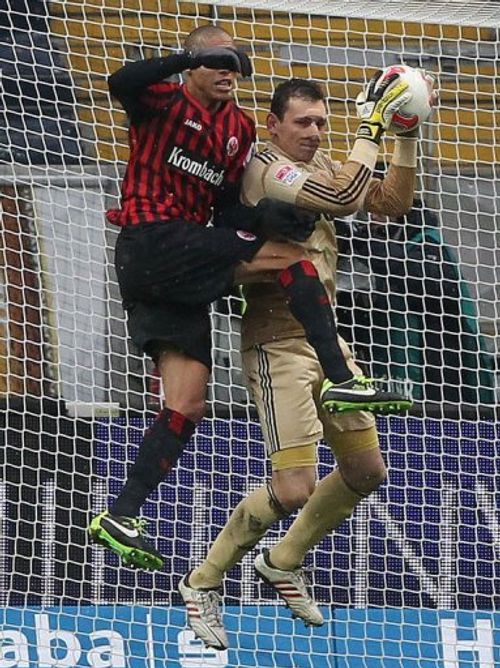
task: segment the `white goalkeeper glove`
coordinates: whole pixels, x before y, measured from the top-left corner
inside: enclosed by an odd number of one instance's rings
[[[408,83],[401,80],[388,90],[389,86],[401,78],[397,72],[388,72],[384,75],[379,69],[369,82],[365,90],[357,96],[356,103],[357,115],[362,121],[359,126],[356,134],[356,138],[364,138],[379,144],[384,133],[390,125],[394,114],[411,99],[412,95]]]

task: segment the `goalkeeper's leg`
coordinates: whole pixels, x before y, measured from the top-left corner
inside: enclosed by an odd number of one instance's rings
[[[271,457],[273,468],[273,488],[283,504],[290,510],[299,508],[306,504],[315,487],[315,475],[316,445],[312,445],[286,449],[273,453]],[[275,590],[292,612],[292,616],[301,618],[306,625],[320,626],[324,623],[323,615],[312,597],[304,574],[300,566],[292,570],[286,570],[278,568],[270,561],[268,551],[264,550],[262,554],[258,555],[255,561],[256,574]]]
[[[180,581],[179,590],[186,604],[189,624],[197,636],[208,646],[219,648],[227,647],[227,639],[220,612],[220,598],[217,591],[226,572],[257,544],[272,524],[304,504],[314,488],[315,478],[315,444],[283,450],[271,457],[274,469],[272,483],[255,491],[239,504],[211,548],[204,562]],[[274,587],[295,616],[303,619],[306,624],[321,625],[324,618],[310,595],[301,569],[292,572],[279,571],[267,563],[257,570],[260,577]]]
[[[339,468],[321,480],[298,516],[282,540],[272,548],[267,557],[267,562],[280,571],[294,572],[300,567],[308,551],[352,514],[356,505],[378,487],[385,477],[385,468],[378,444],[378,439],[375,427],[357,431],[339,432],[332,444],[337,460]],[[260,555],[256,564],[258,571],[266,558]]]
[[[188,621],[197,636],[210,646],[224,649],[228,645],[220,611],[220,598],[216,592],[226,572],[256,544],[274,522],[307,502],[286,536],[270,553],[265,552],[258,556],[255,563],[257,574],[274,588],[295,616],[300,618],[307,624],[320,626],[323,622],[322,613],[311,596],[301,568],[302,561],[308,549],[350,515],[359,501],[380,483],[385,471],[380,455],[376,430],[372,425],[373,418],[359,414],[335,419],[345,423],[346,432],[340,432],[339,443],[335,450],[340,466],[350,473],[357,484],[355,474],[362,477],[358,490],[351,487],[338,472],[331,474],[314,489],[316,445],[292,447],[274,451],[271,455],[273,470],[272,485],[257,490],[239,504],[215,542],[202,565],[181,580],[179,588],[187,607]],[[349,431],[349,421],[362,426],[369,425],[366,429]]]
[[[274,522],[289,513],[281,507],[269,485],[257,489],[242,501],[235,509],[226,524],[210,549],[204,562],[197,568],[184,576],[179,583],[179,590],[186,605],[188,622],[197,637],[201,639],[207,646],[222,650],[228,646],[227,636],[223,624],[220,609],[220,597],[217,592],[225,573],[255,546]]]

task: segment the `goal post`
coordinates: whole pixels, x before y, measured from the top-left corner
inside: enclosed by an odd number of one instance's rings
[[[499,54],[500,6],[498,2],[338,0],[246,0],[193,2],[172,0],[11,0],[0,7],[0,642],[0,668],[75,667],[185,668],[267,666],[283,668],[492,668],[500,662],[500,535],[497,398],[500,171]],[[410,416],[377,419],[381,445],[389,472],[387,482],[306,558],[312,589],[327,621],[320,629],[305,629],[254,576],[253,552],[227,575],[223,592],[230,647],[226,653],[204,650],[188,629],[176,586],[181,576],[200,561],[239,500],[262,484],[269,472],[260,428],[242,376],[239,352],[239,297],[221,299],[212,309],[214,368],[210,384],[209,413],[174,471],[142,510],[166,566],[155,575],[121,568],[114,556],[87,542],[86,524],[117,495],[146,428],[161,403],[162,391],[155,368],[130,344],[112,262],[117,230],[105,222],[105,210],[116,207],[128,152],[126,116],[108,94],[106,78],[126,61],[178,51],[191,29],[209,23],[225,28],[251,58],[255,74],[238,85],[236,100],[256,120],[260,143],[266,140],[265,119],[275,85],[292,76],[320,81],[327,94],[329,125],[323,149],[343,161],[352,147],[357,122],[353,100],[375,69],[398,63],[425,68],[435,76],[440,101],[419,142],[417,202],[414,218],[378,229],[362,214],[338,223],[340,247],[337,315],[340,325],[367,371],[411,390],[417,402]],[[323,476],[336,465],[327,446],[319,444],[318,475]],[[273,545],[289,526],[290,519],[272,528],[261,545]],[[390,137],[383,141],[379,170],[386,167],[393,149]]]

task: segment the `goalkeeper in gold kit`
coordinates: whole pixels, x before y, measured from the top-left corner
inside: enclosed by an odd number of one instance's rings
[[[221,649],[229,646],[220,611],[221,598],[217,591],[225,573],[259,542],[272,524],[303,507],[282,541],[257,556],[255,563],[256,573],[276,590],[295,615],[311,625],[322,625],[323,616],[308,590],[300,567],[307,552],[352,513],[357,504],[380,486],[386,475],[373,414],[358,410],[338,415],[321,407],[325,378],[317,358],[302,329],[289,310],[282,292],[267,282],[244,287],[247,305],[242,324],[243,365],[256,406],[272,466],[272,480],[242,500],[210,549],[204,563],[181,579],[178,587],[185,602],[190,626],[206,645]],[[312,234],[301,242],[330,295],[334,299],[337,248],[333,219],[359,209],[393,217],[401,216],[411,208],[416,178],[417,136],[396,136],[391,164],[384,181],[372,177],[381,137],[390,124],[395,110],[392,102],[405,94],[405,83],[395,81],[393,88],[384,93],[378,72],[358,102],[358,113],[362,119],[354,146],[345,164],[335,162],[318,149],[327,120],[323,91],[315,82],[293,78],[277,87],[266,124],[272,139],[252,160],[243,178],[242,200],[253,207],[264,197],[278,199],[321,214]],[[336,457],[338,468],[315,484],[316,444],[323,436]],[[347,363],[355,377],[361,374],[345,341],[340,341]],[[432,79],[428,77],[429,94],[432,100]],[[300,240],[300,231],[292,236]]]

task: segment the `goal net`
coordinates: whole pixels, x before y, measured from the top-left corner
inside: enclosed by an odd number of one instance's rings
[[[4,0],[0,10],[0,668],[260,666],[326,668],[492,668],[500,664],[500,591],[499,432],[496,417],[498,337],[500,117],[498,107],[500,6],[497,2],[353,0],[186,2],[171,0]],[[407,220],[378,223],[360,214],[337,222],[340,249],[337,318],[367,372],[411,391],[416,401],[409,417],[378,418],[381,446],[389,470],[388,481],[307,556],[306,569],[327,623],[314,631],[297,622],[253,573],[254,550],[229,573],[224,584],[224,618],[231,646],[225,653],[204,649],[188,628],[176,585],[182,575],[200,562],[236,504],[269,476],[261,431],[241,374],[239,351],[239,297],[221,299],[212,309],[214,364],[208,414],[177,466],[142,510],[166,567],[155,575],[121,567],[115,557],[88,543],[87,522],[117,495],[144,432],[161,403],[162,391],[155,368],[130,344],[112,263],[117,230],[105,222],[105,211],[118,205],[120,182],[128,154],[126,116],[108,93],[106,77],[125,62],[177,51],[192,28],[209,23],[224,27],[251,57],[255,74],[238,85],[237,101],[257,122],[260,142],[266,139],[265,119],[274,86],[293,75],[323,83],[331,116],[324,149],[342,161],[352,147],[357,122],[352,101],[376,68],[401,63],[424,68],[435,75],[441,103],[421,133],[416,204]],[[318,475],[325,476],[336,464],[324,443],[318,446]],[[270,531],[258,547],[273,545],[289,526],[289,519]],[[386,169],[393,147],[389,136],[382,146],[378,171]]]

